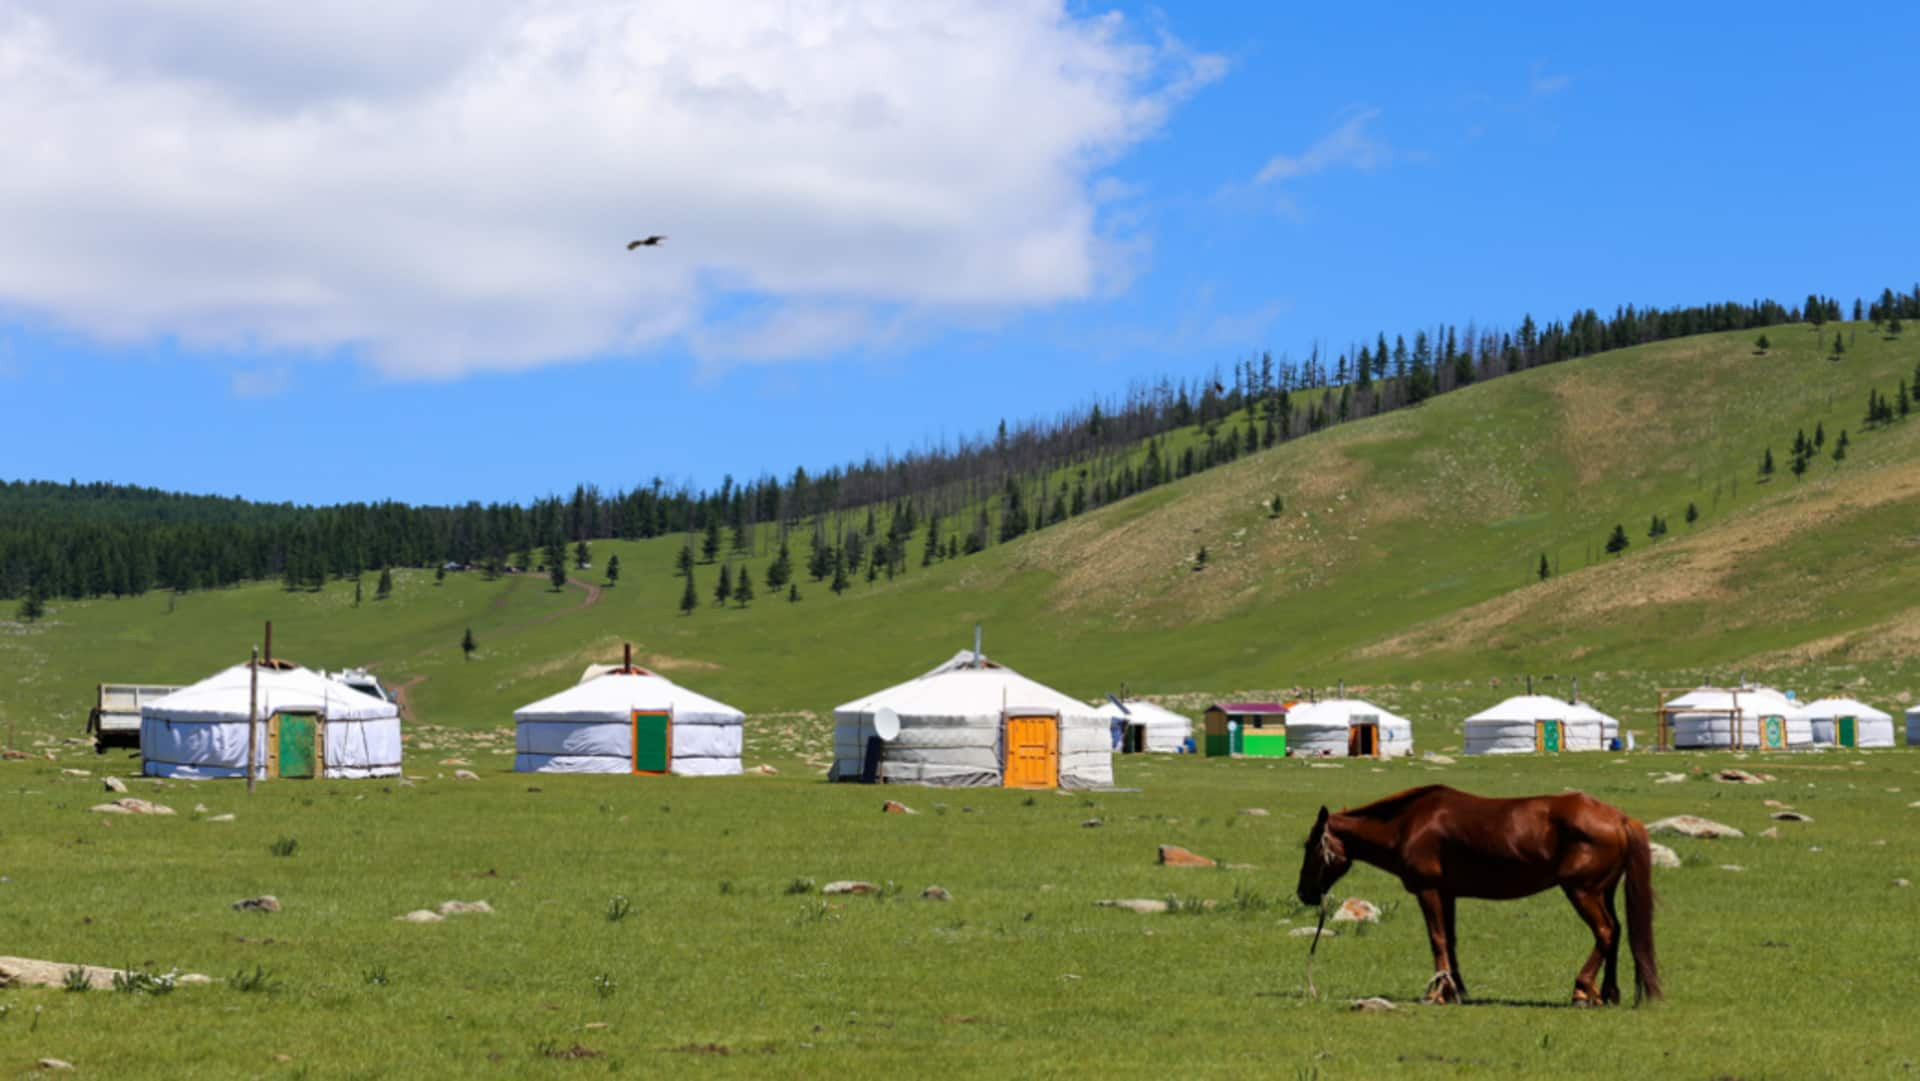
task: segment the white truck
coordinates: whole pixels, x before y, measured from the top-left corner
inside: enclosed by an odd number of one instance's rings
[[[180,689],[171,685],[103,683],[98,686],[96,703],[89,711],[86,731],[92,737],[97,752],[103,753],[110,746],[140,748],[141,710],[143,705]]]

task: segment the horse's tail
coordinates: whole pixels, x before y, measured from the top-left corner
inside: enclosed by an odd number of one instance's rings
[[[1637,820],[1629,818],[1626,824],[1626,893],[1629,937],[1635,972],[1636,1002],[1663,997],[1658,975],[1653,926],[1655,895],[1652,885],[1652,866],[1650,842],[1644,826]]]

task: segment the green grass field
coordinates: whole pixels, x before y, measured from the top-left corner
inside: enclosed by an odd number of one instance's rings
[[[1920,870],[1920,751],[1759,758],[1780,780],[1761,787],[1653,783],[1652,774],[1724,763],[1726,756],[1638,755],[1388,764],[1125,759],[1116,770],[1128,793],[878,790],[821,784],[833,705],[926,670],[985,629],[988,652],[1032,676],[1088,699],[1124,684],[1193,712],[1210,699],[1347,685],[1413,719],[1418,751],[1456,749],[1461,718],[1522,688],[1580,693],[1649,739],[1657,688],[1760,677],[1813,697],[1839,688],[1898,713],[1920,689],[1920,422],[1861,431],[1868,389],[1891,395],[1920,349],[1852,325],[1844,361],[1826,359],[1833,329],[1775,328],[1765,357],[1743,333],[1674,341],[1528,372],[1258,453],[961,560],[911,570],[836,595],[803,578],[799,605],[764,594],[747,610],[710,604],[717,567],[699,567],[700,611],[679,614],[678,538],[593,545],[596,565],[620,554],[618,587],[551,592],[542,579],[398,571],[394,597],[352,606],[352,582],[291,594],[270,583],[180,596],[54,603],[41,623],[0,623],[0,741],[57,758],[0,762],[0,953],[226,976],[265,969],[276,991],[186,987],[169,996],[0,991],[0,1074],[54,1055],[100,1076],[659,1075],[966,1075],[1739,1077],[1909,1076],[1920,1056],[1904,1000],[1915,970],[1914,893],[1891,884]],[[1645,819],[1691,810],[1758,833],[1772,797],[1814,816],[1775,839],[1674,843],[1688,864],[1661,873],[1660,947],[1672,1001],[1647,1011],[1562,1010],[1584,950],[1582,926],[1559,897],[1462,908],[1464,974],[1485,1005],[1352,1016],[1344,1004],[1366,994],[1413,1000],[1429,972],[1423,928],[1396,885],[1362,868],[1337,891],[1394,906],[1381,926],[1322,945],[1319,1001],[1306,1000],[1293,880],[1310,813],[1438,780],[1492,795],[1584,789]],[[133,785],[182,813],[157,820],[92,815],[103,771],[136,775],[138,763],[73,746],[98,681],[189,682],[244,659],[271,618],[279,654],[319,668],[370,663],[409,695],[408,786],[381,782]],[[774,764],[778,776],[696,781],[512,776],[511,709],[570,685],[587,663],[616,659],[625,640],[645,664],[749,712],[747,764]],[[1179,843],[1252,870],[1175,872],[1152,863],[1159,843]],[[487,899],[498,912],[416,927],[392,917],[450,899]],[[1173,896],[1217,906],[1155,917],[1094,908],[1096,899]],[[888,896],[826,899],[792,885],[842,877],[893,884]],[[1821,424],[1829,441],[1803,478],[1786,472],[1789,443]],[[276,916],[232,912],[229,903],[265,891],[286,903]],[[1599,551],[1615,522],[1634,540],[1618,559]],[[912,818],[878,814],[888,794],[921,810]],[[1763,483],[1755,468],[1768,447],[1781,468]],[[1829,453],[1841,428],[1853,439],[1845,462]],[[918,900],[935,883],[953,902]]]
[[[829,787],[761,744],[782,775],[708,780],[514,776],[471,743],[441,733],[441,746],[476,761],[483,779],[462,783],[416,754],[418,784],[273,782],[249,798],[239,783],[132,784],[183,813],[142,819],[89,814],[100,787],[44,761],[0,765],[0,938],[11,952],[60,960],[266,976],[272,991],[248,993],[229,981],[160,996],[52,990],[0,992],[0,1074],[27,1076],[43,1055],[74,1062],[82,1076],[926,1076],[1560,1077],[1909,1077],[1920,1057],[1907,1008],[1916,960],[1914,892],[1893,883],[1920,874],[1920,752],[1744,757],[1742,765],[1778,776],[1770,785],[1654,784],[1649,774],[1727,763],[1729,756],[1633,755],[1393,764],[1124,759],[1117,774],[1136,794]],[[1560,896],[1461,906],[1462,966],[1478,1001],[1462,1008],[1414,1005],[1430,971],[1423,925],[1395,881],[1360,866],[1334,891],[1385,905],[1382,924],[1325,941],[1315,968],[1321,1000],[1305,996],[1307,941],[1287,934],[1313,921],[1291,898],[1302,836],[1320,802],[1341,806],[1432,781],[1503,795],[1581,787],[1642,817],[1698,812],[1747,830],[1747,840],[1669,840],[1686,865],[1657,872],[1659,952],[1670,998],[1653,1008],[1580,1011],[1563,1007],[1589,941]],[[393,917],[449,899],[488,901],[497,911],[415,926]],[[1147,916],[1093,906],[1099,898],[1215,901],[1214,909]],[[1154,864],[1157,844],[1178,843],[1244,869],[1179,871]],[[843,877],[887,885],[886,896],[822,898],[817,887]],[[1766,840],[1768,797],[1813,816]],[[280,914],[232,912],[231,902],[265,891],[284,903]],[[1351,1014],[1348,1002],[1376,994],[1401,1004],[1389,1015]],[[919,815],[880,814],[884,797],[903,798]],[[238,820],[219,824],[188,813],[197,802]],[[952,892],[946,903],[918,899],[931,884]],[[614,896],[632,904],[624,920],[607,918]],[[291,857],[269,851],[283,837],[299,841]],[[77,752],[59,766],[103,764]]]

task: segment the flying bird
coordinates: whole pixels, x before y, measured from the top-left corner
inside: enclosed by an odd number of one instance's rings
[[[631,241],[627,246],[627,251],[632,251],[642,247],[650,247],[657,246],[668,238],[663,235],[651,235],[645,238]]]

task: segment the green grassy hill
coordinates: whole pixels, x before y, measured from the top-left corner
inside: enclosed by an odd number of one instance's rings
[[[990,653],[1071,693],[1090,697],[1120,686],[1194,705],[1201,697],[1349,683],[1435,727],[1422,746],[1445,746],[1461,715],[1504,696],[1522,673],[1580,679],[1587,697],[1642,722],[1655,687],[1765,673],[1811,692],[1843,682],[1892,706],[1920,684],[1920,421],[1862,430],[1869,394],[1913,378],[1920,340],[1887,340],[1866,324],[1844,324],[1845,357],[1829,359],[1835,328],[1773,327],[1773,349],[1757,355],[1751,333],[1686,338],[1538,369],[1444,395],[1421,406],[1298,439],[956,561],[920,568],[918,537],[904,577],[857,583],[842,597],[803,577],[801,604],[763,593],[748,609],[712,605],[715,566],[696,570],[703,607],[682,617],[673,561],[681,539],[594,544],[596,566],[618,552],[624,574],[594,601],[581,584],[556,594],[541,579],[397,572],[393,598],[352,606],[353,583],[293,594],[272,583],[182,596],[55,603],[45,621],[0,632],[0,720],[28,732],[78,734],[93,683],[103,680],[189,681],[243,658],[271,617],[280,654],[317,666],[370,663],[408,691],[419,722],[465,728],[507,725],[513,707],[558,689],[632,640],[644,663],[757,714],[813,712],[920,671],[965,645],[982,621]],[[1802,478],[1789,472],[1791,442],[1821,426],[1827,439]],[[1601,548],[1616,523],[1633,542],[1617,559]],[[457,645],[469,626],[481,645],[470,662]],[[1769,448],[1778,470],[1763,483],[1757,467]],[[1655,514],[1670,523],[1668,536],[1647,538]],[[1842,429],[1851,437],[1844,462],[1831,457]],[[748,559],[759,582],[769,555]],[[1543,553],[1555,573],[1537,580]]]

